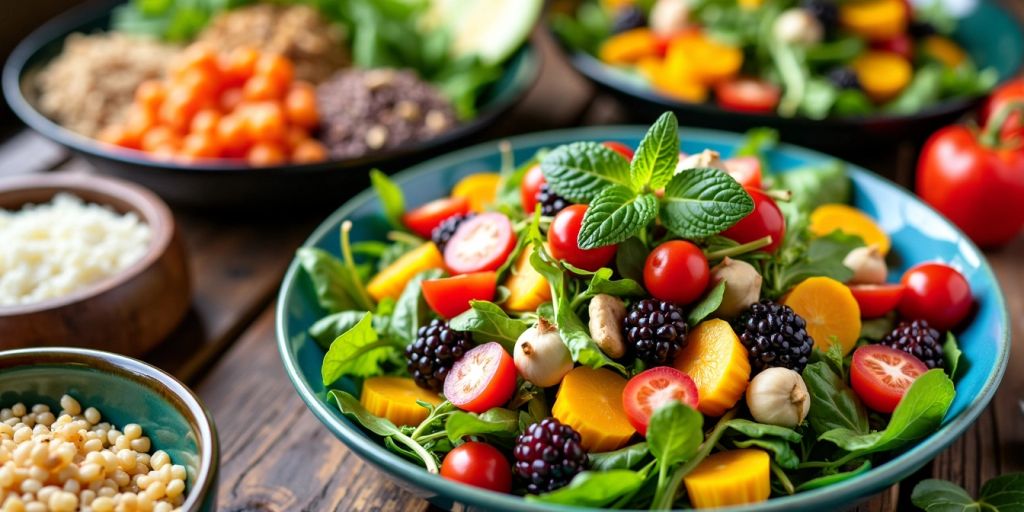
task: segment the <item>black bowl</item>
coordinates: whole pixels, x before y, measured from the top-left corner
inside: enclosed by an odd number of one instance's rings
[[[16,114],[28,125],[45,136],[80,154],[101,172],[144,184],[176,206],[208,208],[234,208],[278,206],[307,206],[339,203],[366,187],[369,183],[366,171],[371,168],[400,169],[424,158],[452,148],[492,124],[526,94],[540,73],[540,54],[531,43],[527,43],[507,61],[502,77],[487,90],[481,99],[477,116],[440,136],[392,150],[371,153],[363,157],[303,165],[287,165],[256,168],[240,163],[221,161],[187,164],[155,160],[138,151],[112,147],[62,127],[39,112],[34,105],[26,77],[60,53],[66,36],[76,32],[89,33],[108,29],[112,8],[124,0],[107,0],[78,7],[58,16],[35,31],[19,44],[4,65],[2,83],[5,98]]]

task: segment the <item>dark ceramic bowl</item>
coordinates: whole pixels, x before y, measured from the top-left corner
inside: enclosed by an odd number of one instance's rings
[[[9,407],[20,401],[28,406],[40,403],[48,405],[55,411],[59,410],[59,399],[64,393],[74,397],[85,407],[96,407],[105,419],[118,426],[137,422],[152,441],[152,451],[161,450],[167,452],[173,463],[186,466],[186,499],[181,509],[188,512],[207,512],[216,510],[217,479],[219,452],[217,435],[212,418],[192,391],[172,376],[152,366],[137,360],[106,352],[62,347],[0,351],[0,407]]]
[[[524,96],[540,74],[540,55],[529,41],[509,59],[499,80],[488,89],[480,100],[477,116],[438,137],[357,158],[304,165],[289,165],[255,168],[239,163],[213,161],[206,163],[186,164],[155,160],[138,151],[112,147],[62,127],[42,114],[35,106],[32,91],[27,81],[31,74],[59,54],[68,35],[78,32],[88,33],[105,30],[109,27],[112,8],[124,0],[107,0],[72,9],[37,29],[16,48],[4,66],[2,80],[4,96],[16,114],[34,130],[82,155],[101,171],[143,184],[176,205],[209,208],[265,207],[275,205],[307,205],[342,201],[369,184],[366,171],[372,168],[392,169],[401,168],[427,155],[448,149],[489,126]]]

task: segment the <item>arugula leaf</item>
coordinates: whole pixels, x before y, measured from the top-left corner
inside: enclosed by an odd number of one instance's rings
[[[371,183],[381,203],[386,218],[392,227],[399,230],[406,230],[405,226],[401,219],[405,211],[405,204],[403,192],[387,175],[377,169],[372,169],[369,174]]]
[[[356,303],[352,297],[351,291],[355,286],[349,274],[340,260],[322,249],[310,247],[304,247],[297,250],[296,257],[313,284],[318,303],[323,308],[331,313],[348,310],[356,309]]]
[[[658,201],[654,194],[647,193],[638,195],[628,188],[617,185],[603,189],[591,202],[585,213],[577,242],[581,249],[591,249],[616,244],[631,237],[650,223],[658,213]]]
[[[703,426],[703,416],[692,408],[679,402],[675,401],[656,410],[652,416],[647,431],[647,443],[650,451],[657,461],[660,467],[667,468],[681,462],[685,462],[695,455],[704,439]]]
[[[911,495],[911,500],[914,505],[928,512],[965,512],[972,511],[1017,512],[1024,511],[1024,473],[1012,473],[991,479],[982,486],[978,500],[974,500],[963,488],[951,482],[934,479],[926,479],[916,485]]]
[[[946,341],[943,345],[943,352],[946,368],[951,379],[956,377],[957,372],[962,353],[958,345],[956,338],[952,332],[947,332],[947,337]]]
[[[781,439],[771,438],[754,438],[756,439],[736,440],[732,443],[739,448],[747,448],[754,447],[761,448],[773,454],[776,464],[785,469],[797,469],[800,463],[800,459],[789,442]]]
[[[611,503],[615,500],[639,489],[645,479],[640,473],[630,470],[617,469],[606,471],[584,471],[576,475],[568,485],[557,490],[541,495],[527,495],[526,499],[530,501],[570,505],[584,507],[603,507]]]
[[[724,297],[726,282],[722,280],[716,285],[705,295],[703,299],[692,308],[687,318],[687,323],[692,327],[699,323],[718,309],[721,304]]]
[[[372,324],[373,314],[366,313],[357,324],[336,339],[332,343],[322,362],[321,372],[323,384],[329,386],[342,377],[347,375],[364,377],[382,374],[380,363],[387,358],[389,350],[394,350],[398,347],[392,342],[379,339],[377,333]]]
[[[661,218],[666,227],[680,238],[697,239],[717,234],[730,227],[753,211],[753,199],[732,177],[718,169],[700,168],[688,170],[674,176],[665,188]]]
[[[649,449],[646,442],[639,442],[620,449],[608,452],[601,452],[588,454],[590,469],[597,471],[606,471],[616,469],[632,469],[645,459],[650,453]]]
[[[411,343],[416,340],[416,334],[419,327],[425,323],[429,317],[430,311],[422,297],[421,284],[424,280],[439,278],[444,273],[439,269],[431,269],[422,272],[413,277],[406,285],[395,304],[388,332],[404,345]]]
[[[454,412],[448,417],[445,426],[449,440],[454,443],[467,436],[492,435],[500,437],[511,438],[517,436],[519,429],[519,416],[517,411],[500,408],[493,408],[479,415],[460,411]]]
[[[634,190],[657,190],[662,188],[671,180],[679,160],[678,120],[673,112],[665,112],[659,118],[649,129],[639,144],[630,165],[631,176]]]
[[[850,471],[837,473],[816,478],[806,481],[795,488],[798,492],[830,486],[835,484],[858,476],[870,470],[872,465],[870,460],[866,460],[857,468]]]
[[[630,238],[619,244],[616,254],[616,266],[623,277],[630,279],[638,283],[643,281],[643,270],[649,251],[645,245],[638,238]]]
[[[309,329],[309,334],[319,345],[325,349],[329,349],[332,342],[342,334],[358,324],[368,312],[364,311],[342,311],[322,318],[313,324]]]
[[[868,430],[868,418],[864,407],[855,394],[830,367],[827,363],[819,362],[807,365],[802,374],[811,396],[811,404],[807,419],[812,429],[819,434],[842,428],[856,434],[866,434]]]
[[[622,155],[600,144],[593,142],[577,142],[558,147],[546,155],[541,162],[542,171],[550,188],[556,193],[575,203],[589,203],[606,188],[613,185],[620,185],[634,191],[629,173],[629,164]]]
[[[794,430],[784,427],[774,425],[759,423],[749,420],[740,418],[731,420],[724,425],[728,428],[736,431],[752,438],[758,438],[773,437],[785,440],[791,442],[798,442],[802,440],[802,435]]]
[[[523,320],[510,318],[499,306],[491,302],[478,300],[471,300],[470,309],[450,320],[449,324],[452,329],[459,331],[472,332],[479,338],[483,338],[500,343],[505,349],[511,353],[516,341],[521,334],[529,328],[529,324]]]

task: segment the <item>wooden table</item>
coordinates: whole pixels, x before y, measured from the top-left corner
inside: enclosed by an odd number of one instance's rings
[[[219,218],[182,212],[176,215],[190,255],[194,292],[193,309],[177,331],[145,359],[175,374],[195,389],[213,413],[221,440],[220,508],[225,511],[428,510],[430,505],[405,491],[346,449],[308,412],[285,375],[276,349],[274,329],[274,301],[279,283],[295,250],[327,212],[318,212],[273,221]],[[1003,287],[1017,339],[1009,370],[992,404],[965,436],[911,479],[871,499],[857,510],[908,510],[912,482],[932,476],[956,481],[973,494],[990,477],[1024,468],[1024,342],[1019,336],[1024,330],[1024,241],[1023,237],[1004,250],[988,255]],[[565,65],[544,35],[535,36],[545,55],[543,75],[526,99],[480,140],[566,126],[623,122],[626,116],[611,99],[599,94]],[[92,172],[90,165],[36,134],[24,129],[0,144],[0,175],[53,171]],[[874,169],[908,182],[913,158],[913,149],[884,156]]]

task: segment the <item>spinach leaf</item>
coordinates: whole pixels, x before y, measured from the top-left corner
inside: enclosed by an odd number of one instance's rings
[[[296,258],[311,280],[319,305],[330,313],[348,310],[357,309],[356,303],[352,297],[351,291],[355,286],[343,263],[337,258],[321,249],[309,247],[304,247],[297,250]]]
[[[714,235],[730,227],[753,211],[753,199],[732,177],[718,169],[700,168],[688,170],[677,175],[666,185],[661,214],[662,221],[669,230],[681,238],[698,239]]]
[[[519,416],[516,411],[500,408],[493,408],[481,414],[476,414],[459,411],[453,413],[447,418],[446,429],[449,440],[454,443],[467,436],[490,435],[501,437],[511,438],[517,435],[519,431]]]
[[[754,439],[736,440],[732,443],[739,448],[749,448],[754,447],[763,449],[773,454],[773,458],[778,466],[789,470],[797,469],[800,463],[800,459],[789,442],[781,439],[771,438],[762,438],[758,439]]]
[[[590,249],[617,244],[633,236],[648,225],[658,214],[658,200],[653,193],[636,194],[628,188],[620,185],[615,185],[603,189],[591,202],[584,215],[577,243],[581,249]]]
[[[637,490],[644,483],[644,477],[636,471],[618,469],[598,472],[592,471],[584,471],[575,476],[568,485],[552,492],[541,495],[529,495],[525,498],[530,501],[578,506],[583,507],[603,507],[624,496]]]
[[[597,471],[606,471],[614,469],[631,469],[635,467],[645,459],[646,459],[650,452],[646,442],[639,442],[614,451],[607,452],[591,453],[588,456],[591,469]]]
[[[679,151],[678,120],[673,112],[666,112],[651,126],[639,144],[630,165],[630,172],[634,190],[657,190],[662,188],[671,180],[679,161]]]
[[[835,484],[858,476],[870,470],[872,466],[870,460],[865,460],[859,467],[853,470],[819,477],[809,480],[796,487],[796,491],[801,492],[807,490],[815,489],[830,486]]]
[[[703,426],[703,416],[692,408],[679,402],[673,402],[657,409],[651,418],[647,433],[647,442],[650,452],[658,462],[659,467],[668,468],[678,463],[685,462],[695,455],[704,439]]]
[[[731,420],[724,425],[728,428],[751,438],[758,438],[773,437],[785,440],[791,442],[799,442],[802,438],[801,434],[789,428],[774,425],[759,423],[749,420],[740,418]]]
[[[947,332],[947,337],[946,341],[943,345],[943,354],[947,372],[951,379],[956,377],[957,372],[962,353],[958,346],[957,340],[952,332]]]
[[[777,175],[777,187],[792,192],[792,200],[788,203],[781,203],[792,205],[800,212],[808,215],[815,207],[828,203],[848,203],[852,192],[851,183],[845,172],[845,166],[841,161],[831,160],[815,164],[781,173]]]
[[[612,279],[613,272],[610,268],[604,267],[593,273],[587,288],[582,295],[587,298],[591,298],[599,294],[605,294],[620,297],[638,297],[645,296],[646,292],[642,286],[636,281],[628,278],[616,280]]]
[[[376,416],[367,411],[355,397],[343,391],[337,390],[331,390],[328,396],[334,399],[341,412],[354,420],[362,426],[377,435],[385,438],[385,445],[391,449],[408,457],[418,459],[426,468],[428,472],[436,474],[439,470],[437,457],[428,451],[420,444],[404,433],[388,419]],[[406,446],[399,447],[399,443]]]
[[[381,362],[387,358],[390,351],[395,351],[399,347],[390,341],[380,339],[372,324],[373,314],[366,313],[359,322],[332,342],[323,360],[321,370],[323,385],[329,386],[342,377],[348,375],[364,377],[382,374]]]
[[[747,131],[741,144],[734,149],[733,157],[752,156],[763,158],[767,152],[773,149],[778,145],[779,139],[779,134],[777,130],[770,128],[755,128]]]
[[[692,327],[699,323],[718,309],[721,304],[724,297],[726,282],[722,280],[708,292],[701,301],[696,304],[691,310],[687,319],[687,323]]]
[[[600,144],[593,142],[578,142],[558,147],[547,154],[541,161],[542,170],[549,186],[554,192],[575,203],[589,203],[604,189],[613,185],[620,185],[632,190],[632,181],[629,174],[629,164],[623,156]]]
[[[507,213],[522,212],[521,190],[521,184],[523,179],[529,170],[539,162],[536,157],[517,167],[503,168],[500,177],[496,202]],[[529,216],[534,212],[523,212]]]
[[[802,374],[811,396],[811,404],[807,419],[813,430],[820,434],[841,428],[857,434],[868,434],[868,417],[863,405],[854,393],[832,369],[824,361],[807,365]]]
[[[638,238],[630,238],[620,244],[616,253],[616,266],[623,277],[630,279],[637,283],[642,282],[644,265],[649,252],[646,246]]]
[[[825,236],[815,238],[809,242],[804,257],[792,264],[783,268],[780,274],[779,281],[780,290],[788,290],[808,278],[820,276],[828,277],[840,282],[847,282],[852,276],[854,272],[842,263],[845,256],[852,250],[864,245],[863,241],[858,237],[847,235],[841,232],[834,232]]]
[[[405,205],[404,196],[400,188],[385,174],[377,169],[372,169],[369,174],[372,185],[381,203],[384,214],[389,223],[394,229],[405,230],[405,226],[401,219],[405,212]]]
[[[449,322],[450,327],[458,331],[472,332],[480,339],[486,339],[490,341],[496,341],[511,353],[518,338],[523,332],[529,328],[529,324],[523,320],[511,318],[497,305],[487,301],[474,300],[470,302],[472,308],[454,318]]]
[[[926,479],[916,485],[911,495],[911,500],[914,505],[928,512],[957,512],[980,511],[1005,512],[1024,512],[1024,473],[1012,473],[991,479],[982,486],[979,497],[976,501],[961,487],[951,482],[934,479]]]
[[[439,277],[444,273],[439,269],[430,269],[422,272],[413,277],[406,285],[395,304],[390,323],[389,334],[402,343],[403,346],[415,341],[418,328],[429,318],[430,311],[422,297],[421,288],[422,281]]]
[[[309,334],[319,345],[325,349],[329,349],[332,342],[345,332],[351,329],[363,319],[368,313],[364,311],[342,311],[322,318],[313,324],[309,329]]]

